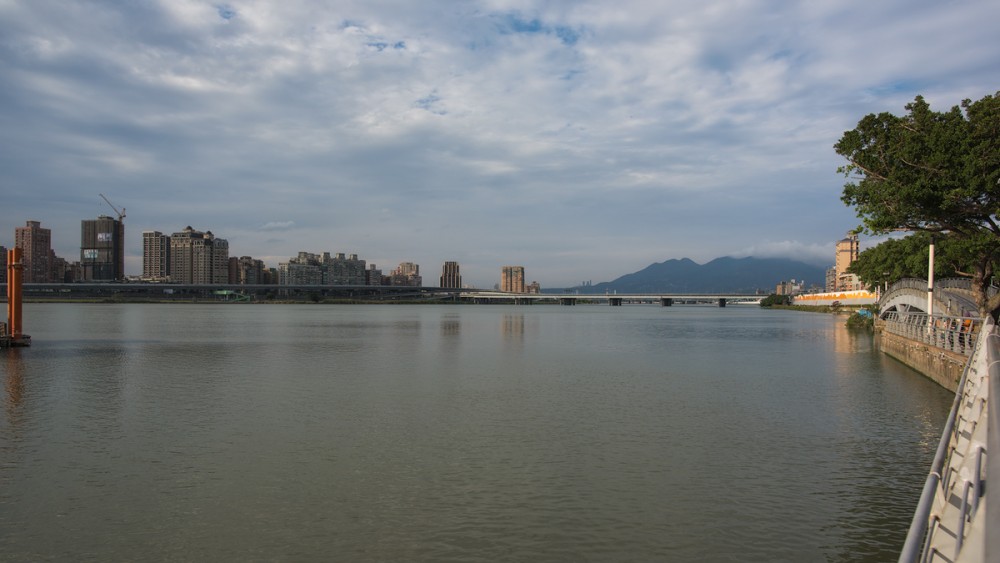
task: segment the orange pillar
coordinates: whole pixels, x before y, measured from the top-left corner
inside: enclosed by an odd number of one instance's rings
[[[9,332],[14,342],[22,340],[22,277],[23,273],[22,262],[22,249],[17,247],[8,250],[8,280],[7,287]]]
[[[13,249],[7,249],[7,273],[6,295],[7,309],[7,335],[9,336],[13,329],[13,321],[12,317],[13,313],[13,267],[13,260],[14,254]]]
[[[8,337],[11,307],[11,291],[10,272],[10,268],[9,266],[11,254],[8,249],[7,257],[7,272],[5,272],[8,280],[5,287],[6,291],[7,312],[6,323],[0,323],[0,336]]]

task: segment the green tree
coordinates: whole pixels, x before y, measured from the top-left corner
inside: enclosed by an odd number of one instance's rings
[[[1000,110],[1000,91],[975,102],[967,100],[945,112],[934,112],[920,95],[906,107],[907,114],[899,117],[888,113],[870,114],[861,119],[855,129],[846,132],[833,148],[849,162],[837,170],[849,178],[842,195],[844,203],[855,208],[865,232],[878,235],[897,230],[937,233],[942,244],[954,245],[952,251],[969,269],[955,273],[971,277],[981,315],[994,314],[1000,309],[1000,294],[989,300],[988,291],[1000,253]]]
[[[773,306],[790,305],[792,304],[792,297],[787,295],[770,294],[769,296],[761,300],[760,306],[765,308]]]
[[[904,238],[887,240],[878,245],[861,252],[857,260],[850,265],[848,271],[857,275],[862,282],[870,287],[881,286],[886,283],[891,284],[904,278],[926,278],[928,270],[931,233],[922,232],[912,234]],[[956,277],[962,276],[973,270],[963,245],[953,238],[937,236],[935,243],[935,278]],[[993,270],[997,269],[994,263]]]

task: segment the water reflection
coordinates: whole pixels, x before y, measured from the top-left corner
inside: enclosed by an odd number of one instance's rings
[[[441,335],[445,337],[458,336],[460,329],[460,323],[457,316],[446,316],[441,319]]]
[[[824,546],[830,561],[884,561],[896,558],[905,538],[907,528],[901,524],[915,507],[936,443],[927,437],[940,434],[943,389],[917,372],[880,354],[875,347],[874,337],[869,331],[847,328],[844,317],[837,317],[830,330],[835,352],[831,357],[836,382],[827,389],[834,407],[835,423],[833,437],[825,446],[830,450],[832,467],[839,467],[833,478],[833,485],[822,492],[823,502],[835,508],[838,517],[828,529],[837,533],[839,542]]]
[[[861,351],[870,351],[872,347],[872,334],[865,330],[850,329],[846,325],[845,317],[837,315],[832,332],[832,336],[834,344],[834,350],[839,354],[849,354]]]
[[[512,340],[523,341],[524,335],[525,319],[523,314],[504,314],[502,318],[502,332],[505,339]]]
[[[13,348],[4,351],[4,362],[6,374],[5,385],[6,394],[5,401],[5,408],[9,422],[13,427],[18,418],[19,408],[23,400],[25,389],[21,354],[21,350],[17,348]]]

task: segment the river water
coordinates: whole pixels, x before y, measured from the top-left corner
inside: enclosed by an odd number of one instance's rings
[[[0,351],[4,388],[0,426],[0,559],[7,561],[67,560],[394,561],[881,561],[896,559],[952,399],[948,392],[873,349],[871,336],[846,330],[842,317],[748,307],[622,306],[26,304],[24,314],[32,348]]]

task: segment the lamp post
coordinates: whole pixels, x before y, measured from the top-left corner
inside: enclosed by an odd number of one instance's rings
[[[927,312],[929,318],[933,316],[933,296],[934,274],[935,246],[935,236],[932,234],[929,247],[929,262],[927,298]]]

